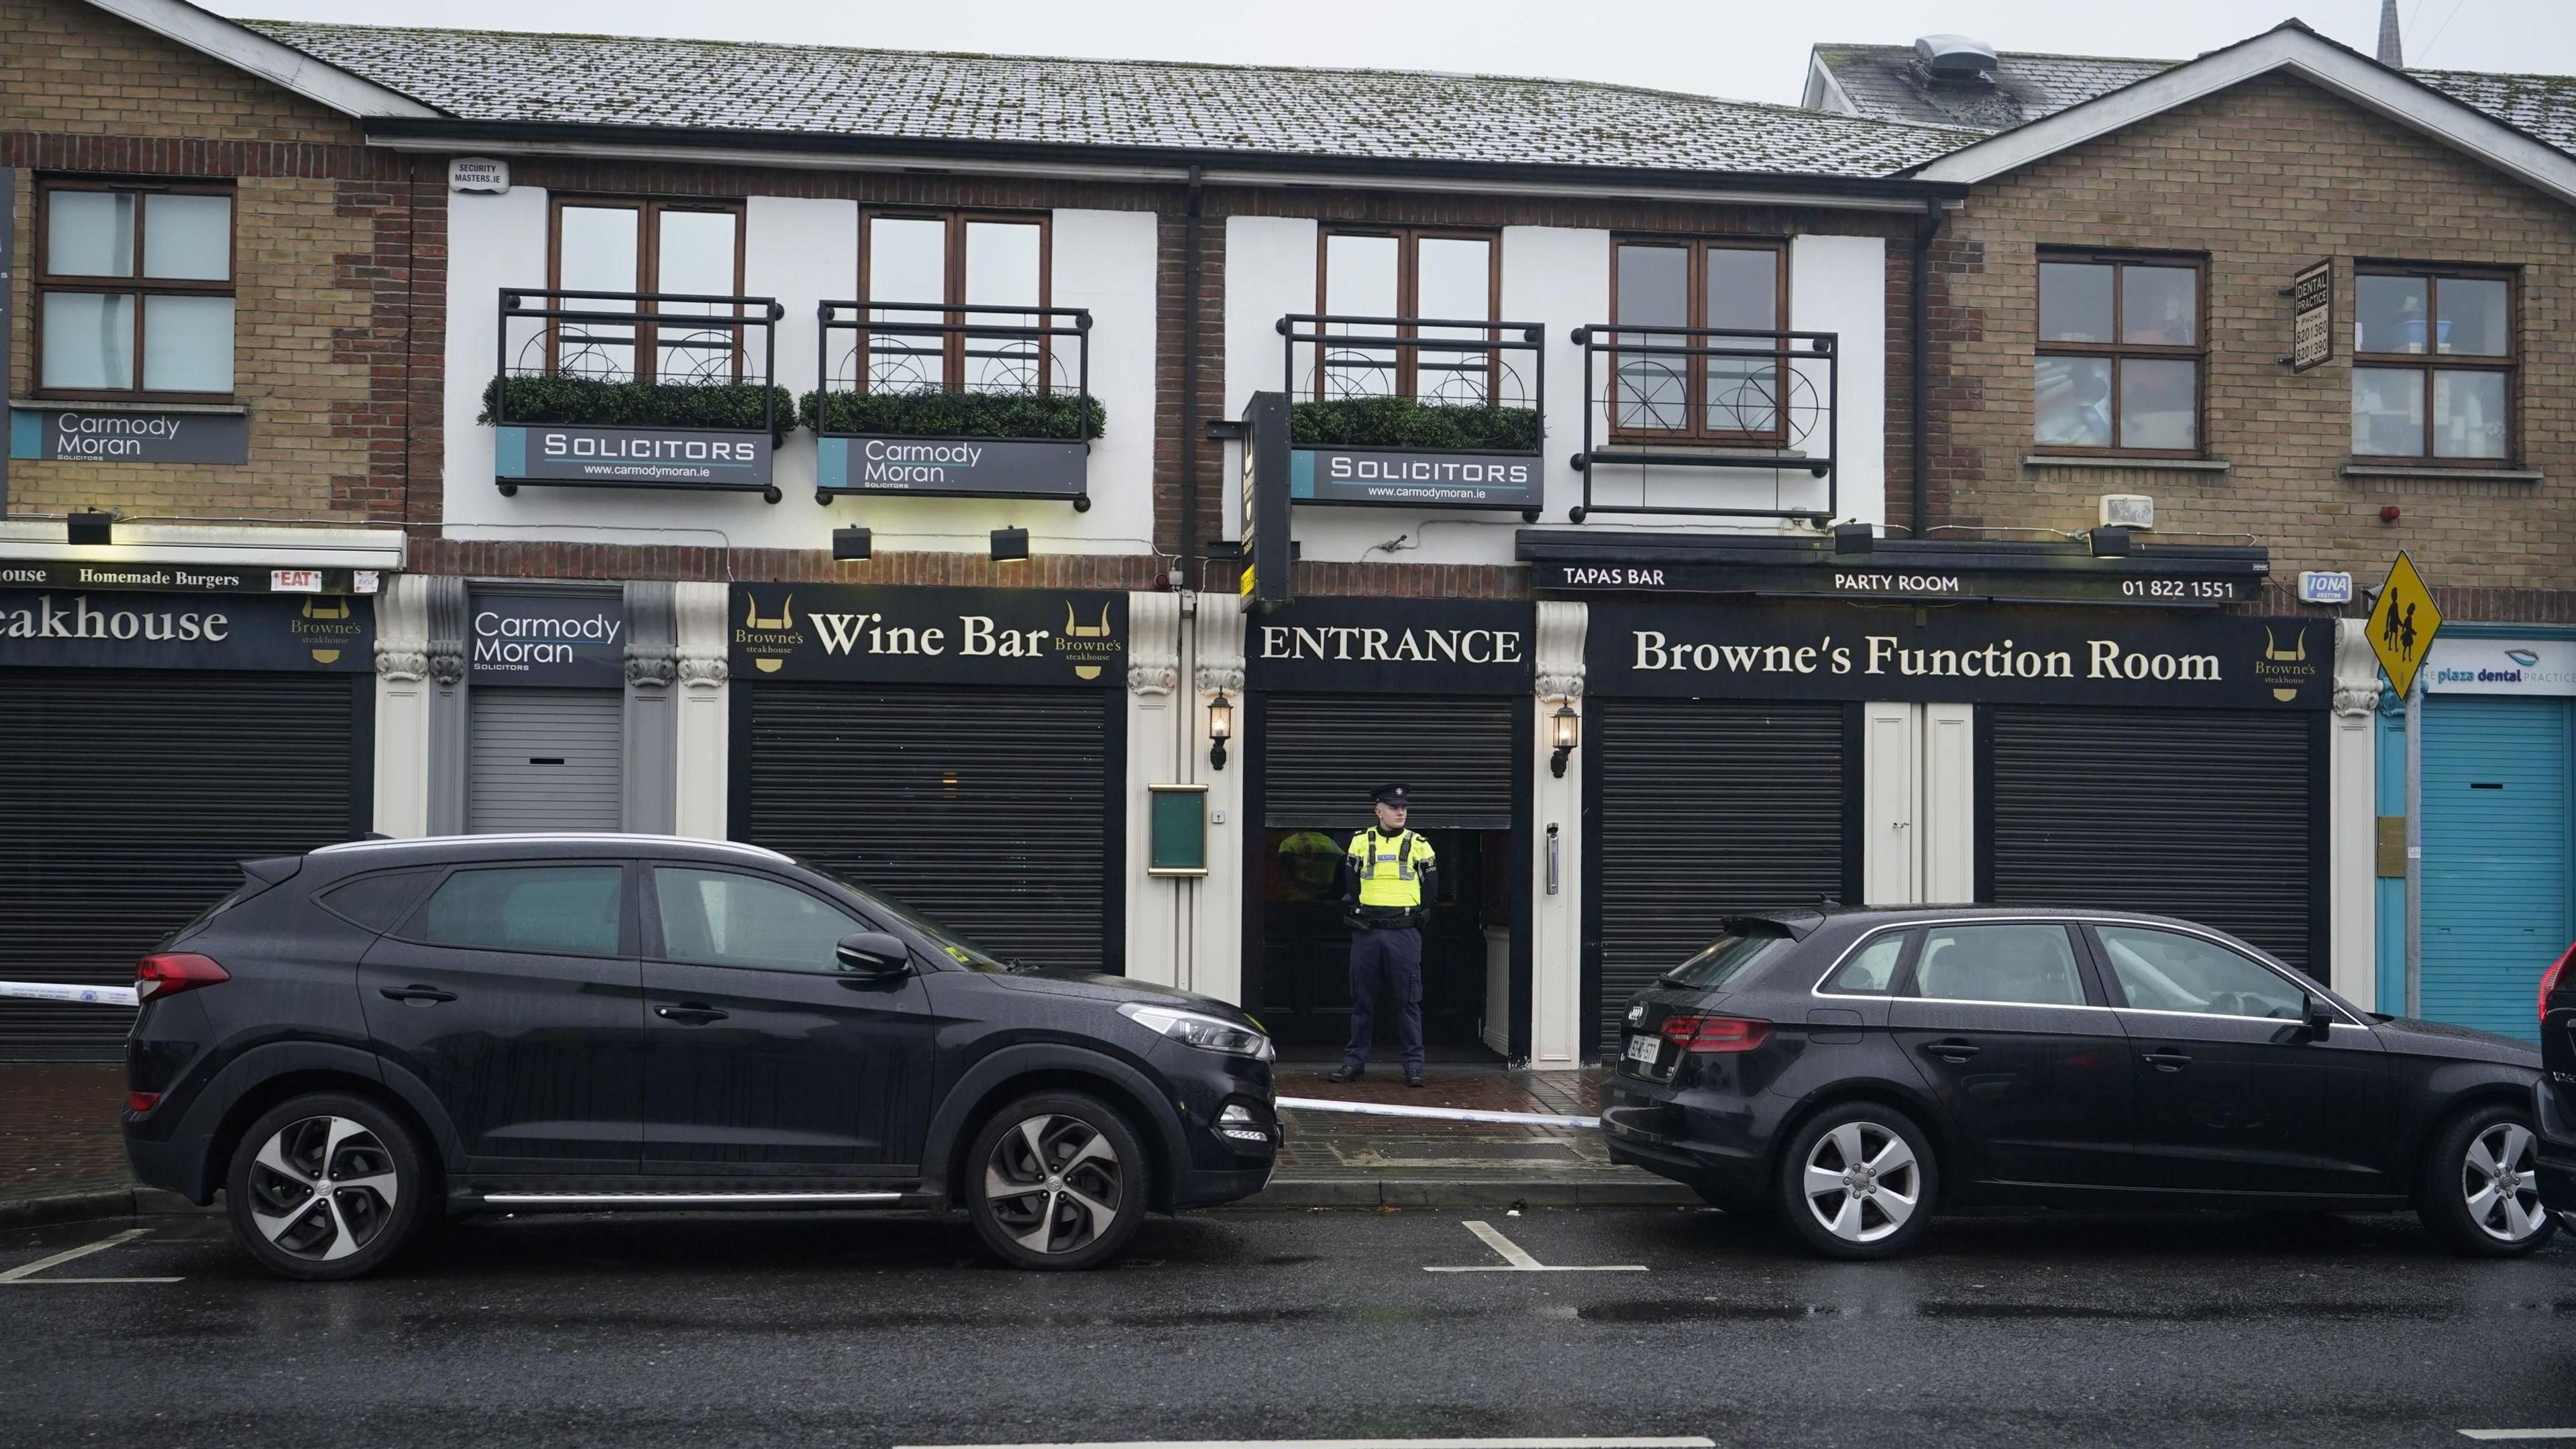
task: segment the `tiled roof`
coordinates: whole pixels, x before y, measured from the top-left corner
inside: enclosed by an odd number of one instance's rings
[[[1604,167],[1881,178],[1976,139],[1975,133],[1604,84],[1428,73],[1031,58],[745,43],[245,21],[254,31],[469,121],[704,129],[744,133],[1132,147],[1255,155]]]
[[[1823,44],[1814,51],[1862,117],[1892,121],[1972,126],[1992,132],[2028,123],[2169,69],[2180,61],[1999,52],[1995,81],[1936,81],[1929,77],[1910,46]],[[2563,151],[2576,155],[2576,77],[2409,69],[2407,76]]]

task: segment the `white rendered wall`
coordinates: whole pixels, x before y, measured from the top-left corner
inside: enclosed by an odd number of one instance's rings
[[[1839,477],[1838,518],[1879,524],[1885,522],[1886,242],[1881,237],[1810,234],[1793,238],[1790,257],[1791,330],[1839,333]]]
[[[993,527],[1029,527],[1036,552],[1146,553],[1152,550],[1156,224],[1149,212],[1063,210],[1053,213],[1052,298],[1056,306],[1089,308],[1093,314],[1092,387],[1110,419],[1089,460],[1093,508],[1078,514],[1068,503],[1013,500],[843,498],[826,507],[813,500],[815,439],[800,428],[778,452],[775,477],[787,497],[774,506],[751,494],[529,487],[505,499],[493,484],[493,430],[473,422],[494,367],[497,292],[504,285],[541,286],[547,274],[547,193],[523,186],[501,195],[451,195],[447,358],[446,531],[450,537],[826,549],[833,526],[870,525],[878,551],[982,552]],[[746,293],[777,298],[787,313],[779,328],[778,377],[795,394],[813,386],[815,310],[822,299],[850,299],[857,291],[857,205],[848,201],[753,196],[746,206]]]
[[[2347,619],[2338,622],[2335,680],[2329,742],[2330,799],[2326,802],[2329,834],[2329,986],[2362,1010],[2404,1011],[2403,1001],[2384,1008],[2376,1002],[2378,898],[2375,839],[2377,810],[2376,729],[2379,683],[2376,659],[2368,644],[2367,621]]]

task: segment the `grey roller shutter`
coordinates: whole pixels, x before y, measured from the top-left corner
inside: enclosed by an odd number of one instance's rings
[[[760,683],[748,685],[749,753],[737,835],[749,842],[782,850],[940,920],[995,954],[1037,967],[1116,971],[1123,944],[1113,942],[1107,916],[1109,738],[1105,710],[1123,707],[1123,696],[1107,691]]]
[[[1981,809],[1989,899],[1998,904],[2135,910],[2184,917],[2236,935],[2303,970],[2324,965],[2312,952],[2317,803],[2311,796],[2314,717],[2302,713],[1994,707],[1982,711]]]
[[[1264,752],[1263,822],[1269,828],[1357,829],[1369,821],[1369,790],[1382,783],[1405,782],[1414,800],[1414,829],[1510,829],[1514,776],[1512,729],[1515,713],[1530,707],[1526,698],[1282,694],[1267,696],[1259,748]]]
[[[0,979],[131,986],[135,958],[241,883],[241,859],[294,854],[353,834],[353,680],[346,675],[28,669],[0,671]],[[0,1000],[0,1057],[113,1058],[120,1052],[132,1011]]]
[[[1588,705],[1584,749],[1596,752],[1596,809],[1590,832],[1596,870],[1592,904],[1598,922],[1598,1049],[1615,1051],[1627,998],[1707,944],[1720,917],[1739,910],[1815,904],[1842,895],[1846,879],[1844,708],[1840,704],[1596,698]]]
[[[470,690],[468,830],[474,833],[550,831],[617,831],[622,823],[622,696],[615,691],[477,687]]]

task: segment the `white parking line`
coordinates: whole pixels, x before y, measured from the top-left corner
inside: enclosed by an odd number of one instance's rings
[[[1647,1272],[1646,1265],[1551,1266],[1539,1263],[1533,1256],[1484,1221],[1468,1220],[1463,1225],[1506,1260],[1503,1265],[1425,1266],[1424,1271],[1440,1273],[1527,1272]],[[1613,1441],[1564,1441],[1571,1443],[1605,1443]]]
[[[1473,1439],[1393,1438],[1220,1441],[1213,1440],[1090,1442],[1052,1444],[900,1446],[896,1449],[1714,1449],[1713,1440],[1700,1437],[1580,1437],[1576,1438],[1489,1438]]]
[[[2539,1440],[2576,1440],[2576,1428],[2534,1428],[2530,1429],[2462,1429],[2457,1432],[2473,1440],[2490,1441]]]
[[[93,1277],[40,1279],[35,1276],[49,1269],[145,1236],[150,1229],[131,1229],[0,1273],[0,1286],[46,1286],[111,1283],[168,1283],[182,1281],[179,1277]]]
[[[1282,1109],[1495,1124],[1547,1126],[1577,1129],[1598,1129],[1600,1118],[1541,1113],[1452,1108],[1289,1097],[1275,1098],[1275,1106]]]

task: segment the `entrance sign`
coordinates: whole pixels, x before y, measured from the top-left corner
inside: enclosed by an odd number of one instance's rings
[[[0,666],[24,666],[356,672],[373,670],[372,600],[342,596],[267,594],[216,595],[0,589]]]
[[[468,665],[473,683],[612,689],[623,682],[624,604],[620,596],[475,591],[469,621]]]
[[[834,435],[817,439],[818,496],[904,492],[921,496],[976,496],[1085,500],[1087,492],[1087,444],[1077,441]]]
[[[1450,450],[1297,446],[1291,452],[1291,498],[1297,502],[1533,510],[1541,504],[1541,458],[1533,454],[1459,452]]]
[[[2443,621],[2441,614],[2408,556],[2401,550],[2380,592],[2367,622],[2373,650],[2400,697],[2410,694],[2417,674]]]
[[[150,411],[114,410],[66,405],[10,409],[10,457],[27,460],[240,465],[247,462],[248,416],[237,412]]]
[[[1591,605],[1586,637],[1587,693],[1751,699],[2044,703],[2139,707],[2326,708],[2336,627],[2332,620],[2175,615],[2136,610],[1913,609],[1797,602],[1773,607],[1695,607],[1603,602]]]
[[[1243,414],[1240,537],[1242,555],[1247,561],[1240,585],[1242,596],[1268,608],[1292,598],[1289,481],[1290,408],[1285,392],[1254,393]]]
[[[1246,664],[1248,686],[1255,690],[1427,694],[1527,694],[1533,689],[1535,608],[1527,601],[1436,600],[1329,596],[1304,598],[1247,621]]]
[[[2290,354],[2282,360],[2301,373],[2332,359],[2332,303],[2333,281],[2332,260],[2321,261],[2297,274],[2287,292],[2292,300],[2292,345]]]
[[[940,588],[802,583],[735,585],[730,593],[730,662],[738,677],[773,676],[788,679],[1125,687],[1129,597],[1123,592],[1023,589]]]

